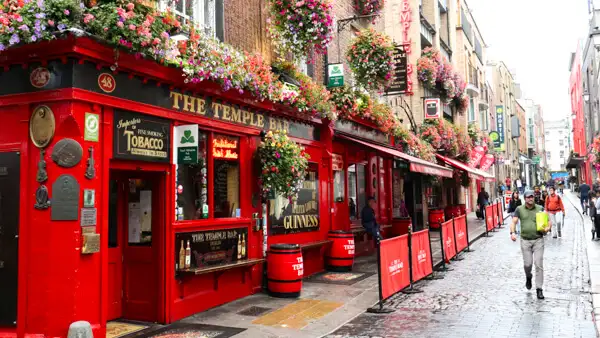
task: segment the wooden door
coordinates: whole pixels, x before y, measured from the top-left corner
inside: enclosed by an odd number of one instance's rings
[[[18,266],[18,244],[19,224],[20,196],[20,157],[18,153],[14,152],[8,153],[0,153],[0,326],[16,326],[17,316]]]
[[[124,240],[123,247],[123,317],[128,319],[155,322],[159,320],[158,315],[159,281],[159,255],[160,231],[164,222],[164,177],[160,174],[136,173],[127,178],[125,184],[125,197],[123,201],[125,209],[123,220],[123,236]]]
[[[123,236],[122,221],[124,213],[124,205],[120,203],[125,197],[125,186],[123,181],[111,174],[109,185],[109,219],[108,262],[108,321],[122,317],[123,281],[122,273],[123,269],[123,249],[122,251]]]

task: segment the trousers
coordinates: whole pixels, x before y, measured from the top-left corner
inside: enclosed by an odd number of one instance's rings
[[[520,243],[523,257],[524,269],[525,273],[528,278],[532,278],[532,268],[535,264],[535,283],[536,289],[542,289],[544,280],[543,271],[544,240],[544,238],[540,238],[535,240],[526,240],[522,239]]]
[[[553,237],[557,237],[557,233],[561,233],[562,231],[562,214],[557,212],[558,213],[550,213],[549,211],[549,220],[551,223],[552,229],[551,227],[551,232]]]

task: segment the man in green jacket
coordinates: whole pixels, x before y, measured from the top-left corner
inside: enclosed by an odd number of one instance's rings
[[[526,287],[529,291],[532,287],[532,268],[535,263],[535,266],[537,299],[544,299],[542,288],[543,286],[543,274],[544,234],[551,230],[552,225],[549,221],[548,227],[541,231],[537,231],[536,214],[542,212],[543,208],[535,203],[533,191],[529,190],[524,193],[525,201],[525,205],[518,206],[514,213],[510,229],[510,234],[512,241],[516,241],[517,237],[515,232],[517,223],[521,221],[521,248],[523,256],[524,268],[526,276]]]

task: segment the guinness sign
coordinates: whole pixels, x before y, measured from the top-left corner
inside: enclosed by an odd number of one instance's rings
[[[159,162],[169,162],[171,145],[170,136],[170,125],[169,121],[155,117],[116,110],[113,121],[114,125],[114,146],[113,157],[121,159],[137,160]]]
[[[292,204],[288,199],[278,196],[269,201],[269,222],[271,235],[287,234],[305,232],[318,231],[320,226],[319,211],[318,185],[319,183],[316,171],[307,171],[306,177],[298,194],[297,199]]]

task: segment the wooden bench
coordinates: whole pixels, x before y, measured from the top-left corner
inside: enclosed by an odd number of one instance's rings
[[[320,241],[312,242],[301,244],[300,245],[301,250],[306,250],[321,247],[329,244],[333,242],[332,240],[322,240]]]

